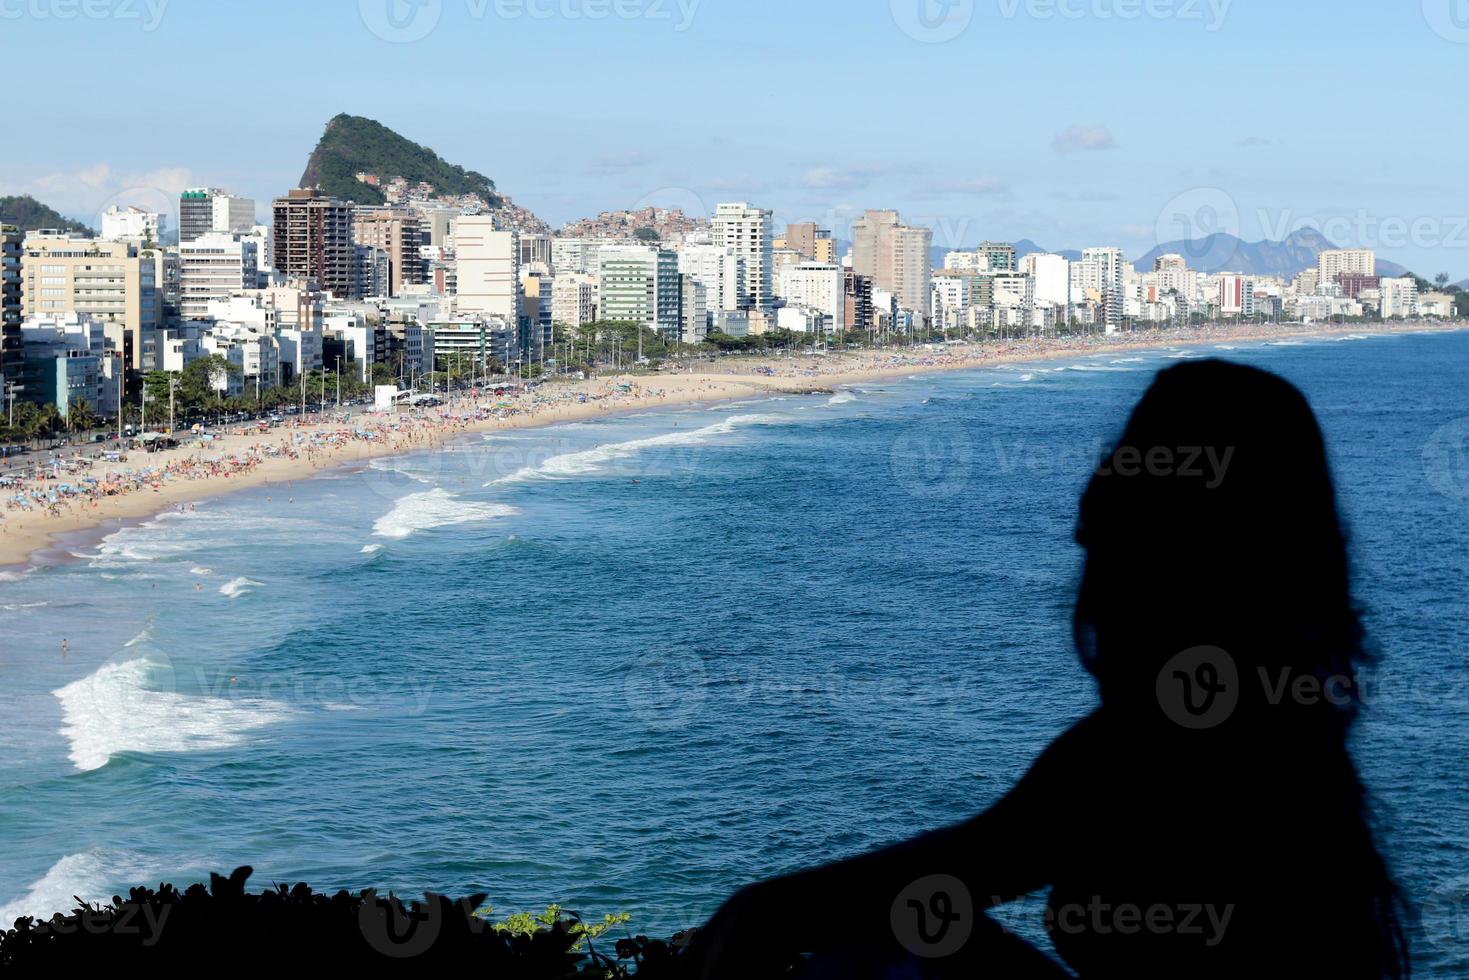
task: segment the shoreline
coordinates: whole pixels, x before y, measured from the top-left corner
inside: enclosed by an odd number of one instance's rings
[[[302,421],[266,431],[235,429],[209,443],[148,454],[132,452],[125,463],[91,463],[69,479],[116,480],[119,468],[145,464],[151,469],[175,468],[178,478],[128,477],[145,488],[122,494],[66,502],[52,510],[0,510],[0,569],[10,575],[72,559],[75,548],[150,519],[166,511],[244,490],[303,481],[325,472],[369,465],[374,459],[440,448],[470,435],[535,428],[682,406],[793,394],[831,393],[832,386],[1135,350],[1368,334],[1385,336],[1469,330],[1469,322],[1441,324],[1321,326],[1280,329],[1240,326],[1103,336],[1084,340],[991,342],[936,350],[912,348],[834,352],[819,358],[800,355],[743,359],[727,358],[692,373],[608,376],[551,386],[498,404],[499,414],[476,418],[456,414],[476,409],[467,396],[433,414],[399,413],[358,417],[347,423],[332,420]],[[376,424],[374,435],[354,439],[347,430],[366,421]],[[216,473],[223,458],[240,466]],[[0,493],[8,503],[16,492],[9,488]]]

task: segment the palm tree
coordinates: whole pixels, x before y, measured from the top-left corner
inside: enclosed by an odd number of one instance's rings
[[[28,415],[25,420],[25,431],[28,439],[35,439],[55,431],[59,426],[62,420],[59,412],[54,404],[47,403]]]
[[[65,424],[68,431],[78,434],[88,431],[95,426],[96,420],[89,404],[85,398],[79,398],[70,404],[65,419]]]

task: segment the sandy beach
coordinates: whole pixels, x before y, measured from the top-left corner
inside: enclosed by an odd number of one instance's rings
[[[0,567],[32,562],[59,537],[97,527],[141,519],[225,493],[259,486],[286,486],[327,469],[364,464],[375,457],[427,450],[468,434],[540,426],[679,405],[828,390],[837,384],[858,383],[933,371],[953,371],[1122,350],[1367,333],[1409,333],[1466,329],[1462,323],[1435,324],[1272,327],[1225,325],[1166,332],[1116,334],[1104,337],[1013,341],[954,346],[833,352],[824,356],[726,357],[699,363],[691,373],[669,371],[551,383],[512,397],[464,396],[436,409],[357,415],[345,421],[327,415],[292,418],[271,429],[246,424],[217,434],[210,440],[188,439],[178,448],[151,453],[135,451],[116,461],[80,459],[74,450],[59,451],[51,479],[15,480],[0,488]]]

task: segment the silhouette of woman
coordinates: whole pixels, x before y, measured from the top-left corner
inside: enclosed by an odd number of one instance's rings
[[[1257,369],[1213,360],[1184,363],[1160,373],[1082,496],[1076,538],[1086,552],[1073,619],[1076,649],[1097,685],[1100,705],[1051,744],[1003,799],[968,821],[863,856],[749,886],[733,896],[695,937],[685,959],[691,976],[771,977],[799,961],[802,977],[1405,977],[1409,968],[1398,893],[1374,841],[1364,792],[1346,743],[1361,702],[1357,668],[1369,659],[1350,592],[1347,551],[1320,429],[1304,397],[1286,381]],[[1065,967],[991,921],[985,909],[1049,888],[1045,925]]]

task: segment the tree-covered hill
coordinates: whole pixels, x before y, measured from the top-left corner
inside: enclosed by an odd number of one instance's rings
[[[64,217],[52,208],[27,195],[15,196],[0,196],[0,224],[15,225],[22,231],[41,229],[59,229],[84,235],[94,235],[93,231],[81,223]]]
[[[365,204],[378,204],[384,201],[381,191],[356,179],[358,172],[372,173],[386,180],[395,177],[432,184],[438,193],[455,195],[478,194],[491,207],[500,203],[493,181],[481,174],[446,162],[431,149],[413,142],[371,119],[340,113],[328,122],[324,134],[311,155],[300,181],[301,187],[317,187],[327,194]]]

